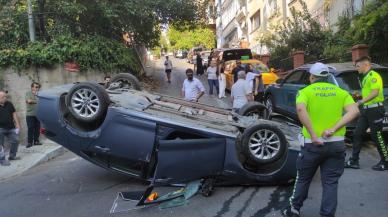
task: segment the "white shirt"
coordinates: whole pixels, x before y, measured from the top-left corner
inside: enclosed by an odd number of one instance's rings
[[[165,69],[167,70],[171,70],[172,68],[172,64],[171,60],[165,60],[164,65],[165,65]]]
[[[217,73],[216,75],[217,71],[217,67],[213,67],[211,66],[207,68],[208,78],[210,80],[217,80]]]
[[[194,80],[190,81],[186,78],[183,83],[183,87],[182,90],[183,90],[185,94],[184,99],[190,101],[196,101],[196,98],[199,92],[205,92],[205,89],[203,85],[197,78],[193,78],[193,79]]]
[[[234,109],[238,109],[245,105],[248,101],[247,97],[246,96],[252,93],[252,91],[247,81],[243,79],[238,79],[238,81],[232,86],[231,95],[234,99],[233,100],[233,107]]]

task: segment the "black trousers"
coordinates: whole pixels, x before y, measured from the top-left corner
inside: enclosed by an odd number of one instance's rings
[[[28,129],[28,135],[27,142],[30,144],[39,142],[40,128],[40,123],[36,116],[26,116],[26,120]]]
[[[293,193],[290,199],[290,203],[294,208],[299,210],[302,206],[304,201],[307,197],[310,184],[319,166],[320,167],[321,179],[323,189],[320,212],[320,217],[334,217],[337,207],[338,181],[344,171],[345,147],[343,140],[338,142],[328,142],[321,146],[317,146],[310,143],[305,143],[305,144],[298,156],[296,164],[297,168],[297,176],[294,187]]]
[[[377,149],[379,153],[381,160],[385,160],[388,161],[388,153],[382,133],[383,124],[383,120],[385,112],[383,105],[377,107],[365,109],[361,108],[361,115],[358,120],[356,128],[354,133],[353,144],[353,149],[352,158],[358,161],[361,148],[362,141],[367,129],[370,128],[371,137],[373,141],[377,146]]]

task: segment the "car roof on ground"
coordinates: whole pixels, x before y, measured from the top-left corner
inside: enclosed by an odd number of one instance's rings
[[[346,62],[342,63],[324,63],[329,66],[330,72],[334,74],[336,76],[342,73],[352,71],[357,71],[356,67],[355,67],[353,62]],[[300,69],[304,70],[308,70],[314,64],[306,64],[294,69],[296,70]],[[388,69],[388,67],[383,66],[378,64],[372,63],[372,69]]]

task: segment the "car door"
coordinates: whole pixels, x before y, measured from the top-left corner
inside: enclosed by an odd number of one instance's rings
[[[155,139],[156,122],[135,116],[119,113],[113,111],[108,118],[111,119],[102,131],[99,137],[89,149],[93,151],[95,160],[106,161],[107,167],[113,170],[138,177],[144,177],[154,149]]]
[[[307,86],[309,83],[308,77],[309,77],[307,70],[296,70],[287,76],[284,81],[276,91],[274,95],[275,104],[279,113],[289,116],[296,119],[296,105],[295,101],[298,90],[299,90]]]
[[[217,138],[215,135],[203,136],[187,129],[184,133],[184,137],[170,138],[160,139],[158,142],[157,155],[157,162],[155,168],[154,181],[158,183],[182,183],[203,178],[220,175],[222,173],[225,159],[226,143],[225,138]],[[183,131],[178,132],[182,133]]]

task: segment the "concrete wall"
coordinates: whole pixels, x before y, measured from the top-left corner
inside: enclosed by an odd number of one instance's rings
[[[33,67],[27,70],[22,71],[18,72],[11,68],[5,69],[6,70],[0,69],[1,76],[4,82],[4,89],[8,90],[9,100],[14,104],[19,116],[22,125],[21,138],[21,144],[26,144],[26,134],[27,130],[25,116],[26,111],[25,96],[26,92],[30,90],[30,86],[33,80],[41,83],[43,89],[63,84],[84,81],[96,81],[101,82],[103,81],[104,73],[96,71],[78,72],[69,72],[65,70],[62,66],[58,66],[53,68],[39,68],[37,69]]]

